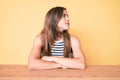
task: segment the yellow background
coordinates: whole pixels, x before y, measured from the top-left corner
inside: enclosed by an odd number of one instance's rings
[[[79,37],[84,54],[85,54],[86,60],[87,65],[120,65],[120,0],[0,0],[0,64],[27,64],[30,51],[32,47],[34,37],[40,32],[43,27],[44,19],[47,12],[50,8],[57,6],[62,6],[66,7],[70,16],[70,20],[71,24],[70,29],[70,33]]]

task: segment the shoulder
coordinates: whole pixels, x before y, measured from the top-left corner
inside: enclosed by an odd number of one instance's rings
[[[75,47],[81,44],[80,43],[78,36],[77,38],[77,36],[73,36],[72,34],[71,38],[71,42],[72,48],[74,46]]]
[[[70,39],[71,37],[71,42],[79,42],[79,38],[77,36],[71,35]]]
[[[41,34],[39,34],[35,36],[34,41],[34,45],[40,45],[38,46],[42,45],[42,41],[43,39]]]

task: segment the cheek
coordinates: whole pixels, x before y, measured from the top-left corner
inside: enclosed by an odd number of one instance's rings
[[[60,20],[58,24],[58,27],[63,27],[64,25],[64,21],[62,20]]]
[[[58,24],[58,27],[60,31],[62,31],[64,26],[63,24],[64,23],[60,21]]]
[[[58,26],[59,27],[63,26],[62,25],[61,21],[59,21]]]

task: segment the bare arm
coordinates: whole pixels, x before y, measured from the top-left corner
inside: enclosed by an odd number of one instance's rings
[[[40,54],[42,45],[42,41],[40,35],[39,35],[35,38],[34,42],[33,47],[30,54],[29,58],[29,62],[28,65],[29,69],[49,69],[60,68],[63,66],[57,63],[52,61],[48,61],[40,59]]]
[[[67,68],[81,69],[85,69],[85,66],[81,60],[82,59],[76,58],[68,58],[56,57],[52,56],[48,57],[49,56],[44,56],[44,60],[49,61],[53,61],[58,63],[66,67]]]
[[[68,68],[82,69],[85,69],[85,61],[83,53],[80,47],[79,40],[75,37],[71,37],[71,43],[73,51],[73,54],[74,58],[69,58],[55,57],[53,56],[49,57],[46,56],[42,58],[45,60],[50,61],[54,61]]]

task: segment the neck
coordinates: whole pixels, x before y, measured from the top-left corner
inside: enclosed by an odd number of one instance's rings
[[[58,37],[57,40],[59,40],[63,39],[63,35],[62,35]]]

